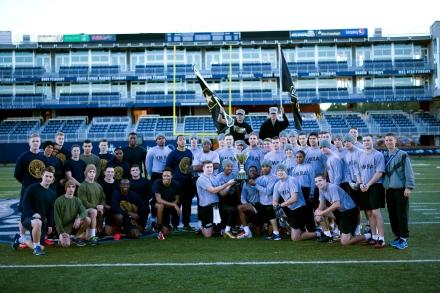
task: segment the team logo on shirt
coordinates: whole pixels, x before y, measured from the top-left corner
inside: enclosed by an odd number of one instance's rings
[[[116,176],[114,176],[116,180],[121,180],[123,176],[124,170],[122,167],[118,166],[116,166],[115,168],[114,166],[115,175]]]
[[[31,161],[28,167],[28,170],[29,174],[35,178],[39,179],[42,178],[42,174],[45,167],[45,165],[41,160],[35,159]]]
[[[179,169],[181,173],[186,175],[191,173],[190,167],[191,165],[191,159],[188,157],[183,157],[179,163]]]

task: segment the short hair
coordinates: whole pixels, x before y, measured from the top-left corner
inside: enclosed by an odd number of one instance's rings
[[[252,132],[248,134],[248,137],[253,136],[257,136],[255,137],[259,138],[259,136],[257,132]]]
[[[202,162],[202,165],[203,167],[208,164],[213,164],[213,162],[209,160],[206,160]]]
[[[66,181],[64,185],[64,189],[67,190],[67,187],[72,185],[76,187],[76,186],[75,182],[71,179],[70,179]]]
[[[325,178],[323,174],[317,174],[313,177],[315,178],[322,177],[324,180]]]
[[[29,139],[36,137],[40,138],[40,135],[37,133],[32,133],[29,137]]]
[[[169,173],[173,174],[173,169],[169,167],[165,167],[163,171],[164,172],[171,172]]]
[[[311,132],[308,137],[310,138],[312,136],[318,137],[318,133],[316,132]]]
[[[396,138],[396,135],[394,133],[388,132],[390,133],[386,133],[385,136],[386,137],[387,136],[391,136],[395,138]]]
[[[358,128],[353,126],[352,126],[348,129],[350,130],[355,129],[353,130],[358,130]]]
[[[272,142],[272,139],[268,137],[264,139],[264,142],[268,141],[266,142]]]
[[[85,139],[83,142],[83,144],[86,144],[91,143],[93,142],[89,139]]]
[[[184,137],[186,140],[185,135],[181,134],[178,134],[176,137],[176,142],[179,138],[180,137]]]
[[[55,170],[53,166],[47,166],[49,167],[45,167],[43,170],[42,174],[44,174],[44,172],[48,172],[54,174],[55,174]]]
[[[301,136],[306,136],[307,138],[307,133],[305,131],[301,131],[298,135],[298,137]]]
[[[94,170],[96,172],[97,170],[96,166],[93,164],[88,164],[85,169],[84,172],[85,176],[90,170]]]
[[[72,149],[76,147],[79,148],[81,147],[77,144],[74,144],[71,146],[71,150],[74,150]]]
[[[132,168],[139,168],[140,170],[140,168],[139,164],[133,164],[130,166],[130,170]]]
[[[108,140],[106,139],[101,139],[100,142],[101,144],[103,142],[108,143]]]
[[[130,132],[129,135],[130,136],[135,135],[133,136],[137,136],[137,133],[135,132]]]
[[[279,137],[278,136],[274,136],[273,138],[272,136],[272,141],[275,140],[279,140]]]
[[[57,131],[55,135],[55,137],[60,136],[64,136],[65,135],[64,132],[60,131]]]
[[[306,156],[305,152],[303,150],[299,150],[295,153],[297,154],[301,154],[304,158]]]

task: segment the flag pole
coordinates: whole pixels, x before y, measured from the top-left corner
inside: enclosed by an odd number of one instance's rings
[[[176,47],[174,44],[173,49],[173,136],[176,136],[177,134],[177,126],[176,107]]]
[[[229,48],[229,85],[228,87],[229,101],[228,107],[229,115],[233,115],[231,114],[232,112],[232,45],[230,45]]]
[[[278,57],[279,79],[279,92],[278,90],[279,95],[280,111],[283,105],[282,96],[282,65],[281,48],[280,43],[278,43]],[[278,118],[280,120],[282,120],[282,118],[280,114]]]

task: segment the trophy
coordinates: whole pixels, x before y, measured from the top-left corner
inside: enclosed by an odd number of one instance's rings
[[[248,157],[248,153],[242,152],[240,152],[235,154],[235,158],[236,158],[239,164],[239,171],[236,177],[236,180],[242,181],[247,179],[247,175],[244,169],[244,165]]]

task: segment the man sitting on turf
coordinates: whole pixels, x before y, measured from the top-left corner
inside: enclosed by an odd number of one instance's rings
[[[75,232],[76,236],[72,236],[72,241],[78,246],[83,246],[86,244],[81,240],[90,240],[90,244],[95,245],[97,244],[97,238],[95,237],[90,238],[91,233],[88,230],[97,228],[91,225],[92,224],[96,225],[96,209],[93,213],[89,213],[90,217],[87,216],[87,211],[79,198],[74,196],[76,185],[73,180],[68,180],[65,184],[65,194],[57,198],[54,205],[54,216],[56,228],[59,234],[59,240],[62,247],[70,247],[71,234]]]
[[[334,212],[337,216],[339,227],[342,234],[340,240],[342,245],[345,246],[358,243],[359,242],[371,239],[371,234],[367,233],[363,235],[353,236],[355,232],[357,224],[358,210],[354,202],[348,194],[340,187],[335,184],[328,183],[322,175],[315,176],[315,182],[316,186],[319,190],[319,206],[315,211],[316,221],[320,223],[324,231],[324,235],[320,238],[320,242],[331,242],[332,238],[327,224],[326,223],[325,218],[332,217]],[[331,203],[328,207],[326,202]]]
[[[249,183],[254,183],[255,185],[255,180],[258,176],[257,169],[255,166],[250,166],[248,169],[248,179],[243,185],[241,193],[241,204],[237,208],[239,215],[240,221],[244,231],[238,234],[237,237],[238,239],[247,238],[252,238],[252,233],[248,224],[247,216],[253,218],[254,222],[252,222],[255,226],[257,219],[257,211],[255,207],[259,202],[259,198],[257,189]]]
[[[153,186],[153,192],[156,198],[157,220],[157,227],[159,231],[158,238],[160,240],[164,240],[169,233],[170,229],[170,223],[176,228],[179,223],[179,219],[181,210],[179,205],[179,201],[180,185],[176,180],[172,180],[172,169],[168,167],[163,170],[162,179],[158,179],[154,181]]]

